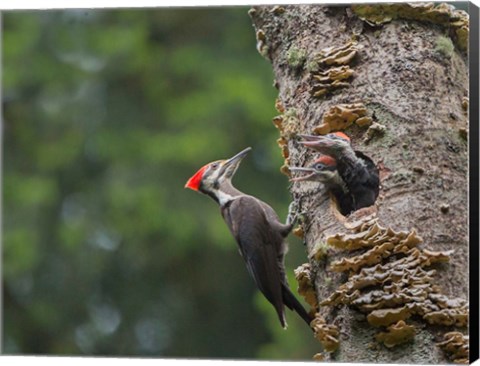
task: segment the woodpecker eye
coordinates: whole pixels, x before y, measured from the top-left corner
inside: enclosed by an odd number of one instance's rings
[[[324,165],[320,163],[318,163],[314,165],[314,169],[318,170],[322,170],[324,169]]]
[[[217,169],[219,165],[218,163],[213,163],[211,166],[212,169]]]

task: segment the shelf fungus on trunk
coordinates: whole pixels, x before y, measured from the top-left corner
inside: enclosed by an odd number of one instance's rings
[[[343,66],[341,67],[331,68],[325,71],[318,72],[317,74],[312,75],[313,84],[311,92],[314,97],[320,97],[325,95],[331,92],[336,89],[341,88],[347,87],[350,85],[347,80],[351,78],[354,74],[353,70],[348,66]]]
[[[338,88],[347,87],[351,84],[348,80],[354,76],[354,71],[349,65],[355,57],[360,47],[356,41],[350,41],[343,45],[328,47],[321,50],[315,55],[309,63],[309,68],[311,71],[312,85],[311,94],[315,97],[321,97],[329,93]]]
[[[317,299],[317,294],[313,282],[313,274],[311,270],[311,266],[308,262],[296,268],[294,272],[299,286],[298,288],[298,292],[311,307],[310,313],[315,313],[315,318],[310,324],[314,332],[314,336],[322,345],[325,352],[330,353],[335,351],[339,345],[339,330],[334,324],[328,324],[321,314],[318,311],[319,307]],[[317,353],[314,357],[315,360],[324,360],[326,356],[322,353]]]
[[[469,364],[469,335],[463,335],[462,333],[454,331],[444,334],[444,341],[436,344],[447,354],[448,354],[451,360],[456,363]]]
[[[381,332],[376,335],[376,340],[383,343],[386,347],[390,348],[395,346],[409,341],[413,339],[415,335],[415,327],[411,325],[407,325],[402,319],[396,323],[391,325],[387,328],[387,332]]]
[[[315,338],[321,343],[324,348],[325,352],[329,353],[334,352],[338,349],[339,343],[339,330],[335,325],[331,324],[327,324],[324,318],[318,313],[317,313],[314,320],[310,323],[315,334]]]
[[[328,47],[323,49],[314,56],[313,59],[318,65],[325,65],[329,66],[334,65],[336,66],[349,64],[353,60],[356,55],[359,48],[358,43],[354,41],[350,41],[341,46],[334,46]]]
[[[397,3],[375,4],[366,4],[352,5],[353,12],[361,19],[371,25],[378,26],[396,19],[403,19],[427,22],[443,26],[448,29],[455,40],[459,49],[465,51],[468,47],[469,21],[468,13],[462,10],[458,10],[452,5],[445,3],[435,4],[430,2],[428,3]]]
[[[330,296],[320,303],[321,306],[331,306],[348,305],[366,314],[368,323],[376,327],[388,327],[386,332],[378,333],[377,338],[389,348],[411,339],[415,333],[413,326],[405,323],[407,319],[415,317],[422,319],[427,323],[448,326],[466,327],[468,320],[468,301],[458,298],[450,298],[442,293],[441,289],[435,282],[436,270],[428,270],[424,268],[440,262],[448,262],[454,250],[442,251],[433,251],[418,247],[423,241],[414,228],[409,231],[394,231],[393,229],[380,226],[375,218],[369,217],[348,227],[354,232],[334,234],[326,239],[326,243],[335,249],[355,254],[330,263],[330,270],[349,273],[348,280],[337,288]]]
[[[322,123],[318,126],[314,128],[313,133],[321,135],[325,135],[333,131],[345,130],[354,123],[361,127],[367,126],[371,125],[373,121],[371,117],[367,115],[367,109],[363,103],[353,103],[351,104],[340,104],[333,106],[326,112],[324,114],[322,118]]]
[[[313,312],[315,312],[318,310],[318,306],[317,295],[313,283],[311,268],[310,263],[305,263],[294,270],[295,277],[298,283],[298,289],[297,291],[305,300],[311,307]]]

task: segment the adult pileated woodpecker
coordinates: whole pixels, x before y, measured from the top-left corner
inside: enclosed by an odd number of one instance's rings
[[[304,140],[299,142],[325,155],[333,157],[336,162],[336,167],[341,178],[345,184],[352,200],[352,211],[373,205],[379,193],[379,175],[378,170],[373,161],[361,152],[353,150],[350,143],[350,138],[342,132],[337,132],[322,136],[300,135]]]
[[[284,305],[298,313],[308,325],[312,318],[303,307],[290,290],[285,273],[284,258],[287,251],[287,244],[285,240],[295,223],[281,224],[276,213],[269,205],[254,197],[243,193],[233,187],[231,180],[242,160],[252,148],[247,148],[229,159],[211,162],[200,169],[188,180],[185,187],[208,195],[220,205],[221,213],[230,230],[237,242],[241,256],[245,261],[248,271],[253,278],[257,286],[266,298],[275,308],[283,329],[287,326],[285,316]]]
[[[336,160],[330,156],[322,155],[307,167],[290,167],[289,170],[293,172],[308,173],[310,174],[289,179],[293,182],[304,181],[313,181],[322,183],[325,186],[326,190],[332,194],[340,211],[344,216],[354,211],[353,198],[347,188],[345,183],[338,172]]]

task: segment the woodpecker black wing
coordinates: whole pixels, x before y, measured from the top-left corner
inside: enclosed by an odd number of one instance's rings
[[[295,311],[300,315],[305,322],[309,325],[313,318],[309,315],[302,305],[291,291],[289,287],[285,272],[284,262],[284,258],[288,248],[284,240],[279,240],[277,243],[277,260],[282,280],[282,290],[283,302],[290,310]],[[293,224],[285,224],[281,223],[278,216],[271,206],[262,201],[255,199],[263,208],[268,222],[275,233],[279,233],[283,239],[292,231]]]
[[[257,199],[260,204],[264,210],[267,220],[274,230],[280,233],[284,239],[287,237],[293,228],[293,224],[283,224],[280,220],[278,216],[271,206],[266,203],[262,201]],[[286,254],[287,249],[286,245],[283,245],[283,241],[281,242],[282,246],[278,249],[283,255]]]
[[[270,215],[266,213],[261,201],[251,196],[242,196],[231,201],[222,208],[222,214],[238,244],[242,256],[246,263],[247,268],[259,289],[276,310],[282,326],[286,327],[284,304],[293,310],[297,311],[307,323],[311,320],[302,306],[288,288],[283,261],[284,253],[283,236],[269,221]]]
[[[351,196],[352,204],[352,210],[356,210],[373,205],[379,193],[379,179],[378,170],[373,161],[368,157],[359,151],[355,151],[355,159],[346,159],[343,157],[338,157],[338,170],[347,187],[348,191]]]
[[[239,247],[242,256],[245,261],[248,270],[259,289],[276,310],[283,328],[286,325],[285,320],[284,309],[281,284],[283,279],[277,259],[277,252],[278,242],[284,240],[281,236],[273,231],[267,220],[265,213],[258,200],[250,196],[242,196],[230,202],[222,208],[222,214]]]
[[[354,207],[353,196],[349,192],[344,190],[342,187],[336,186],[329,186],[328,189],[330,191],[334,198],[342,215],[347,215],[356,209]]]
[[[359,183],[357,184],[358,192],[355,196],[356,209],[373,205],[379,193],[379,175],[378,170],[374,162],[366,155],[359,151],[355,151],[356,156],[363,161],[364,167],[359,175]]]

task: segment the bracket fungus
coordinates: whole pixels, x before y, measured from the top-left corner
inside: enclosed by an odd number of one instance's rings
[[[459,49],[466,50],[468,46],[469,20],[468,14],[464,11],[455,9],[455,7],[446,3],[435,4],[430,2],[428,3],[396,3],[374,4],[366,4],[352,5],[353,12],[361,19],[371,25],[376,26],[386,23],[396,19],[403,19],[427,22],[440,25],[449,28],[452,34],[455,38]]]
[[[380,309],[372,311],[367,317],[369,324],[376,326],[385,326],[407,319],[411,316],[411,311],[405,306],[398,308],[394,308]]]
[[[328,65],[326,66],[335,65],[345,65],[350,63],[356,55],[359,48],[358,43],[354,41],[350,41],[341,46],[333,46],[322,49],[319,53],[314,56],[312,59],[320,65]]]
[[[278,97],[275,101],[275,108],[278,112],[283,114],[285,112],[285,108],[283,104],[279,98]]]
[[[395,324],[393,324],[387,328],[387,332],[381,332],[376,335],[376,340],[383,343],[386,347],[390,348],[396,345],[404,343],[414,338],[415,332],[415,326],[407,325],[402,319]]]
[[[360,47],[356,42],[350,41],[339,47],[334,46],[325,48],[316,54],[309,63],[311,71],[313,83],[311,93],[315,97],[320,97],[325,95],[338,88],[350,86],[348,81],[354,74],[353,70],[348,64],[354,59]]]
[[[402,231],[396,232],[390,228],[385,228],[378,225],[376,221],[372,220],[369,227],[365,228],[361,226],[359,231],[355,233],[345,234],[338,233],[327,238],[327,244],[336,248],[339,249],[350,251],[363,248],[371,248],[382,244],[388,242],[401,247],[407,246],[406,247],[411,248],[422,242],[421,236],[419,237],[414,228],[409,232]],[[401,249],[397,249],[398,252]]]
[[[351,104],[340,104],[333,106],[323,115],[322,124],[314,129],[313,132],[320,135],[324,135],[329,133],[332,131],[344,130],[350,126],[355,122],[358,126],[369,126],[372,122],[372,118],[367,115],[367,110],[364,104],[360,103],[355,103]]]
[[[304,231],[302,227],[303,226],[299,226],[295,227],[292,231],[292,233],[296,236],[300,238],[304,238]]]
[[[344,87],[348,87],[350,84],[346,80],[353,76],[354,72],[349,66],[343,66],[339,67],[333,68],[320,72],[312,76],[312,78],[314,81],[311,92],[314,97],[320,97],[327,94],[332,91],[338,88]]]
[[[359,268],[374,265],[381,262],[383,257],[391,255],[391,250],[394,246],[394,244],[388,242],[383,244],[376,246],[361,255],[355,257],[349,258],[344,257],[340,260],[333,262],[330,269],[336,272],[342,272],[350,270],[354,272],[357,272]]]
[[[449,332],[444,335],[444,341],[437,344],[444,352],[448,354],[451,360],[456,363],[469,364],[469,336],[463,334],[459,332]]]
[[[326,352],[333,352],[338,349],[339,344],[339,340],[338,338],[339,334],[339,330],[335,325],[331,324],[327,324],[324,318],[318,313],[317,313],[314,320],[313,319],[310,325],[314,331],[315,337],[322,345]]]
[[[463,327],[467,326],[468,322],[468,309],[465,305],[464,307],[454,308],[447,308],[440,310],[431,312],[424,315],[423,317],[428,323],[433,324],[438,324],[443,325],[450,326],[454,325],[459,327]]]
[[[314,310],[318,309],[318,304],[316,292],[313,283],[312,278],[311,267],[309,263],[305,263],[294,270],[295,277],[298,283],[298,292],[305,300]]]
[[[317,353],[313,356],[313,360],[318,361],[320,362],[325,361],[325,355],[322,353]]]
[[[331,262],[330,269],[337,272],[349,272],[348,280],[342,284],[328,297],[319,304],[323,306],[331,306],[348,305],[366,314],[369,325],[377,327],[388,327],[387,332],[379,333],[376,338],[390,348],[413,337],[414,333],[413,327],[405,325],[404,321],[410,317],[417,316],[429,324],[464,327],[468,322],[468,303],[465,299],[447,297],[435,283],[434,275],[437,271],[424,269],[435,263],[448,261],[454,250],[434,251],[416,247],[423,242],[414,229],[408,231],[398,231],[380,226],[371,215],[348,226],[353,232],[332,235],[326,239],[326,243],[334,248],[348,252],[355,251],[355,255]]]

